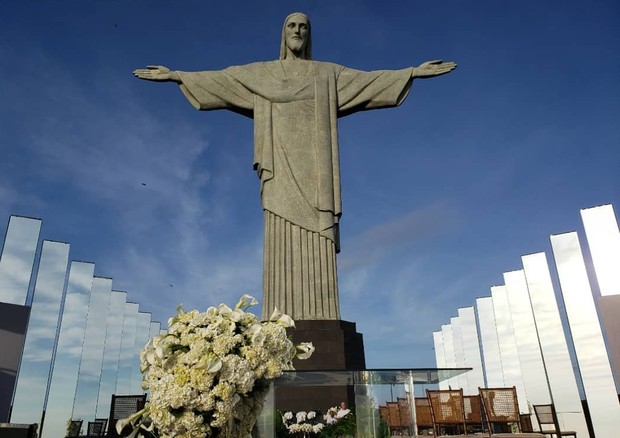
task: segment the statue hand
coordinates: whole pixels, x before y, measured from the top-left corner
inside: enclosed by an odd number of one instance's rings
[[[173,81],[178,82],[179,78],[177,73],[164,66],[158,66],[150,65],[145,69],[136,69],[132,72],[135,76],[141,79],[155,81]]]
[[[441,60],[434,60],[425,62],[418,67],[414,68],[412,75],[412,78],[429,78],[438,76],[449,73],[457,67],[457,64],[453,62],[445,62],[445,63]]]

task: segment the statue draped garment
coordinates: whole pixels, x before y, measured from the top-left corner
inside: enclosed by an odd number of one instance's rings
[[[261,201],[264,215],[263,319],[268,319],[275,307],[295,319],[340,319],[336,264],[336,253],[340,251],[338,224],[341,214],[341,202],[337,118],[359,111],[397,106],[405,99],[411,86],[412,69],[363,72],[330,63],[304,60],[281,60],[230,67],[219,71],[179,72],[181,90],[195,108],[201,110],[227,109],[254,119],[254,167],[260,180]]]

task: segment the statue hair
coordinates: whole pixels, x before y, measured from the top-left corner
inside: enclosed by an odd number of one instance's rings
[[[286,59],[287,51],[285,32],[287,23],[290,18],[294,16],[299,15],[305,17],[307,21],[308,27],[308,31],[306,44],[304,48],[303,59],[310,60],[312,59],[312,43],[311,23],[309,18],[306,14],[299,12],[294,12],[296,13],[289,14],[284,21],[282,32],[280,51],[280,60]]]

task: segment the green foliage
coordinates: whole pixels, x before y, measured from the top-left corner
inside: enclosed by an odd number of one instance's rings
[[[321,432],[319,436],[322,438],[335,438],[347,436],[356,436],[356,422],[357,422],[355,413],[352,410],[351,412],[334,423],[326,425]]]

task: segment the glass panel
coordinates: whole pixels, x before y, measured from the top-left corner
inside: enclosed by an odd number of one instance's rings
[[[79,370],[73,413],[73,417],[82,419],[86,423],[95,418],[105,341],[107,323],[111,294],[112,280],[108,278],[96,277],[93,280],[93,285],[88,313],[83,347]]]
[[[495,320],[492,297],[484,297],[476,299],[476,303],[478,318],[480,329],[480,339],[482,347],[482,352],[484,360],[484,370],[486,383],[487,387],[504,387],[504,380],[498,338]]]
[[[580,210],[596,275],[600,292],[602,296],[620,294],[620,233],[612,205],[606,205],[602,206]]]
[[[577,432],[578,436],[588,436],[588,433],[578,388],[558,307],[545,253],[538,253],[521,257],[523,265],[539,339],[543,355],[552,397],[563,430],[572,430]]]
[[[10,216],[2,252],[0,256],[0,302],[21,305],[26,304],[31,277],[34,265],[34,260],[37,247],[42,220],[18,216]]]
[[[372,369],[363,371],[292,371],[286,372],[272,384],[260,417],[257,422],[258,428],[256,436],[260,438],[272,438],[276,435],[273,422],[276,403],[276,387],[289,386],[340,386],[353,385],[355,394],[355,406],[350,407],[356,411],[357,428],[356,436],[362,438],[381,438],[387,435],[387,422],[381,414],[382,410],[388,409],[390,404],[398,411],[401,419],[398,431],[406,436],[412,436],[415,429],[415,419],[412,399],[416,387],[438,383],[442,380],[450,378],[454,379],[468,369]],[[398,409],[398,402],[403,409]]]
[[[111,396],[115,393],[119,362],[123,325],[124,313],[125,311],[127,292],[111,291],[110,304],[107,321],[106,336],[99,388],[98,399],[96,411],[96,417],[101,418],[106,418],[109,416],[111,404]]]
[[[131,395],[131,385],[133,365],[135,357],[136,331],[138,318],[138,304],[134,303],[126,303],[123,327],[123,333],[121,341],[121,349],[119,361],[119,368],[117,377],[116,394],[121,395]]]
[[[42,247],[28,328],[16,389],[11,417],[11,422],[26,424],[36,423],[40,424],[43,414],[45,398],[49,379],[53,352],[56,340],[60,308],[64,290],[67,273],[69,252],[69,245],[61,242],[44,241]]]
[[[451,317],[452,335],[454,349],[455,363],[455,367],[464,368],[465,366],[465,359],[462,340],[460,321],[460,317]],[[462,388],[464,393],[469,393],[467,374],[462,374],[457,377],[457,384],[456,388]]]
[[[94,264],[73,261],[70,266],[70,270],[59,333],[46,408],[46,417],[41,429],[40,436],[55,437],[61,437],[66,435],[66,422],[72,418],[72,413],[85,329],[94,271]]]
[[[593,428],[596,436],[614,436],[617,432],[617,422],[620,417],[620,406],[596,310],[577,233],[573,232],[551,236],[551,242],[572,337],[592,420]]]
[[[504,278],[519,358],[520,367],[529,405],[540,404],[547,404],[551,402],[546,373],[540,348],[524,272],[521,270],[504,273]]]
[[[132,375],[131,386],[132,394],[138,394],[145,393],[141,386],[142,380],[142,374],[140,370],[140,365],[139,354],[149,340],[150,336],[151,313],[139,312],[138,314],[136,334],[136,341],[134,351],[134,357],[132,360]]]
[[[455,356],[453,339],[452,326],[448,324],[449,325],[442,325],[442,333],[444,344],[444,349],[446,365],[447,368],[456,368],[456,360]],[[446,384],[452,387],[455,387],[459,384],[457,379],[448,378]]]
[[[491,288],[497,333],[500,350],[501,360],[505,386],[516,386],[517,394],[519,401],[519,406],[521,413],[529,413],[529,409],[520,366],[517,347],[514,332],[507,294],[505,286],[495,286]]]
[[[467,375],[469,395],[478,395],[478,387],[484,387],[484,380],[482,368],[482,362],[480,352],[480,346],[474,311],[473,307],[466,308],[459,308],[458,312],[460,320],[461,334],[462,341],[465,360],[464,366],[473,369],[465,375]]]

